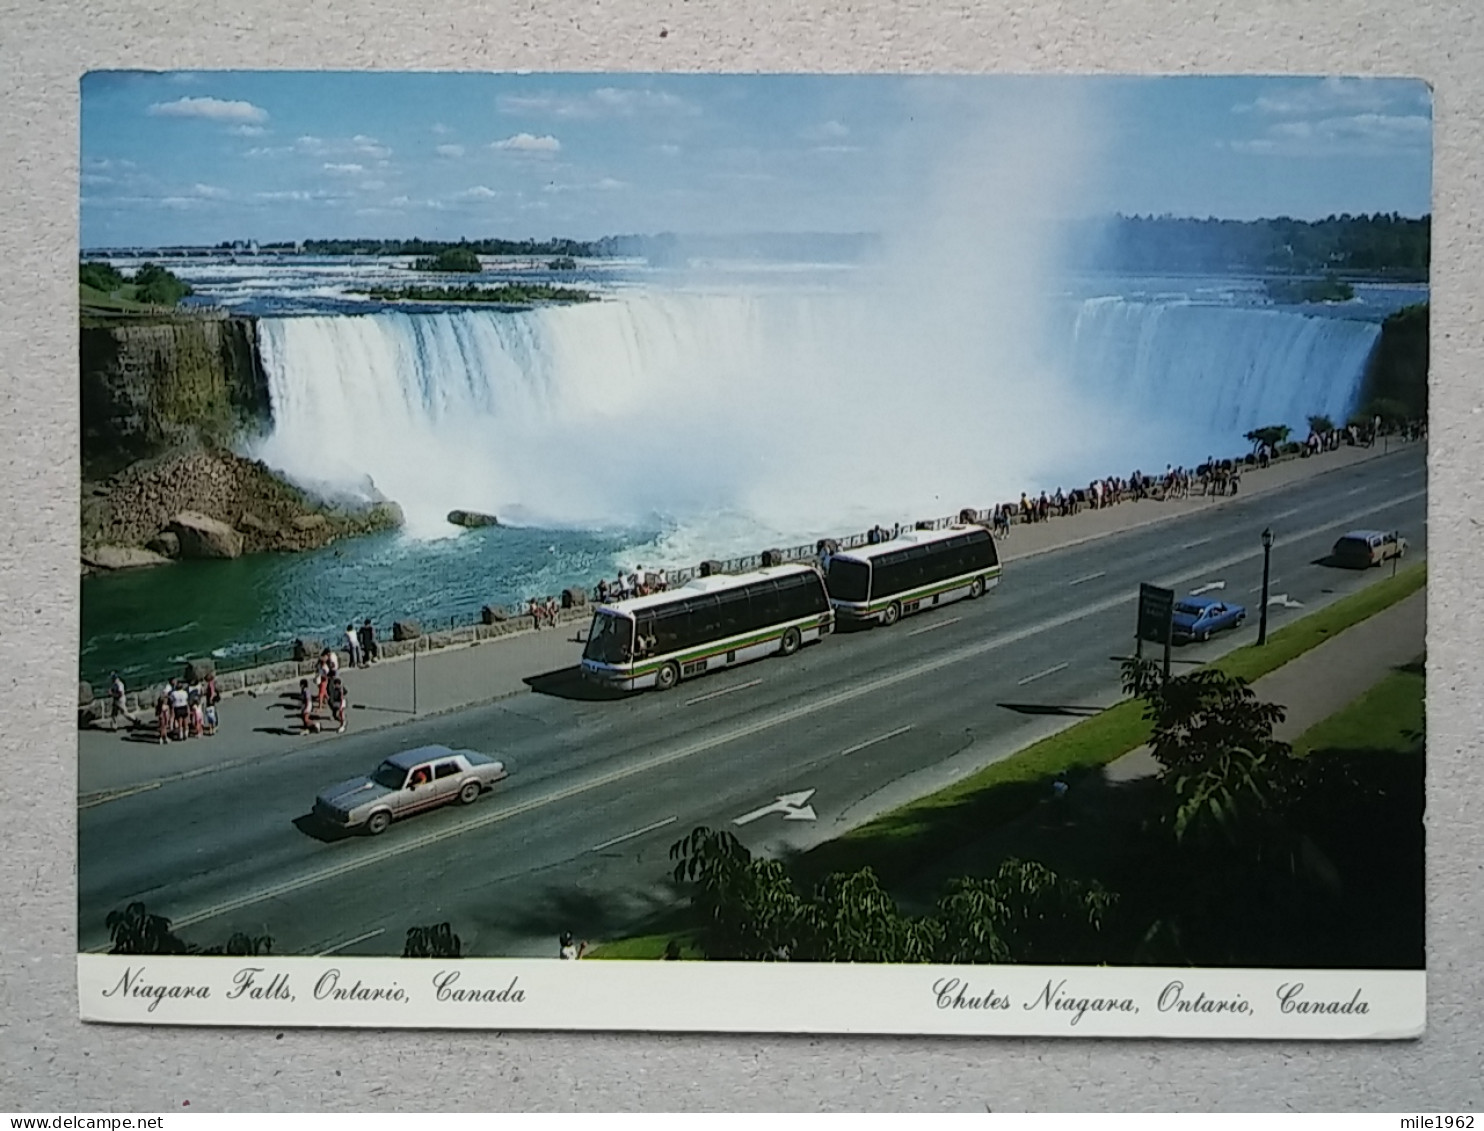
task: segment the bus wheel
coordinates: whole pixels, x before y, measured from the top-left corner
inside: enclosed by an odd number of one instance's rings
[[[801,647],[801,636],[798,629],[791,627],[784,632],[779,653],[784,656],[791,656]]]
[[[661,690],[669,690],[676,686],[680,678],[678,666],[673,663],[666,663],[656,672],[656,689]]]
[[[983,578],[975,578],[971,584],[968,595],[971,599],[975,599],[981,596],[985,590],[985,584]]]
[[[896,602],[891,602],[883,612],[882,619],[882,624],[888,627],[892,626],[900,619],[901,613],[901,609],[900,604]]]

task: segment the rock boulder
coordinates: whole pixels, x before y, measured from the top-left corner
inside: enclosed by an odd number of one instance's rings
[[[209,658],[188,660],[184,663],[183,678],[190,684],[200,683],[215,674],[214,660]]]
[[[182,512],[173,518],[168,528],[179,540],[181,556],[185,558],[237,558],[243,551],[243,536],[226,523],[197,512]]]
[[[486,625],[491,625],[506,622],[509,618],[509,613],[504,607],[487,605],[481,608],[481,622]]]
[[[172,559],[180,556],[180,544],[178,536],[170,531],[166,530],[159,533],[146,544],[146,549]]]
[[[114,570],[145,567],[168,564],[171,559],[150,550],[133,547],[104,545],[94,547],[84,552],[82,559],[86,565],[99,570]]]
[[[392,627],[393,640],[399,642],[417,639],[422,635],[422,629],[416,621],[395,621]]]
[[[449,523],[469,528],[475,528],[499,525],[499,519],[494,515],[478,512],[462,510],[453,510],[447,514],[446,519]]]
[[[298,638],[293,642],[292,651],[293,659],[297,662],[302,662],[308,660],[317,660],[323,650],[323,645],[321,641],[315,638]]]

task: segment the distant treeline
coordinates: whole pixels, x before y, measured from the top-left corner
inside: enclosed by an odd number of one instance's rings
[[[304,240],[302,246],[304,254],[323,255],[360,255],[436,257],[445,252],[462,251],[473,255],[506,256],[593,256],[605,253],[595,250],[596,244],[567,239],[533,240],[490,239],[443,241],[416,239],[354,239]],[[284,245],[264,244],[260,248],[277,250]]]
[[[479,302],[513,305],[530,305],[540,303],[572,303],[594,301],[597,296],[579,289],[541,284],[512,284],[484,287],[469,284],[461,287],[443,287],[411,286],[390,288],[386,287],[374,287],[360,292],[375,300],[386,301],[469,303]]]
[[[1385,320],[1377,347],[1371,357],[1362,387],[1360,410],[1363,416],[1379,415],[1386,420],[1426,420],[1428,413],[1429,328],[1429,304],[1420,302],[1397,311]]]
[[[1364,215],[1341,214],[1310,222],[1284,217],[1246,221],[1134,215],[1089,219],[1072,224],[1067,243],[1073,267],[1127,272],[1221,274],[1227,273],[1325,275],[1425,281],[1430,263],[1430,215],[1412,219],[1395,213]],[[871,233],[762,233],[713,237],[666,233],[617,235],[589,241],[556,238],[538,241],[491,238],[450,241],[419,239],[310,239],[299,244],[261,243],[258,250],[276,252],[299,250],[306,254],[408,256],[430,259],[454,250],[468,255],[561,258],[638,257],[657,265],[682,265],[691,260],[726,259],[808,262],[854,262],[879,257],[883,240]]]
[[[1309,274],[1329,273],[1419,281],[1426,280],[1430,261],[1430,216],[1415,218],[1379,213],[1371,215],[1333,215],[1315,222],[1282,218],[1247,221],[1136,216],[1089,222],[1074,246],[1085,247],[1083,266],[1123,271],[1214,273],[1239,272]]]

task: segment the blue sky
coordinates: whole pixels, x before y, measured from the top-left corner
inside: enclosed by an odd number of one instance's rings
[[[1032,207],[1055,215],[1166,214],[1244,218],[1383,211],[1415,216],[1431,210],[1431,95],[1421,81],[1338,78],[1169,78],[1018,76],[794,76],[268,72],[94,72],[82,79],[81,243],[90,246],[344,237],[575,237],[654,232],[881,231],[950,186],[986,207]]]

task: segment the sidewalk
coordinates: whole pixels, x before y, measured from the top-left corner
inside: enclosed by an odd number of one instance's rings
[[[586,626],[585,618],[575,615],[555,628],[521,631],[491,639],[420,652],[416,657],[417,701],[413,712],[413,659],[407,654],[343,674],[352,706],[347,733],[359,733],[510,696],[527,690],[533,680],[575,667],[582,650],[575,633]],[[324,735],[299,736],[297,711],[291,696],[299,681],[294,679],[228,695],[218,707],[220,725],[216,736],[157,746],[153,713],[139,713],[140,728],[115,732],[96,724],[79,731],[78,794],[84,805],[108,795],[279,754],[287,749],[337,739],[327,713],[321,716]],[[1131,502],[1031,525],[1017,525],[1001,544],[1001,559],[1009,562],[1127,530],[1192,514],[1284,487],[1302,479],[1383,457],[1383,450],[1356,447],[1244,473],[1241,496],[1193,498],[1168,502]],[[1416,445],[1392,441],[1391,454]]]

